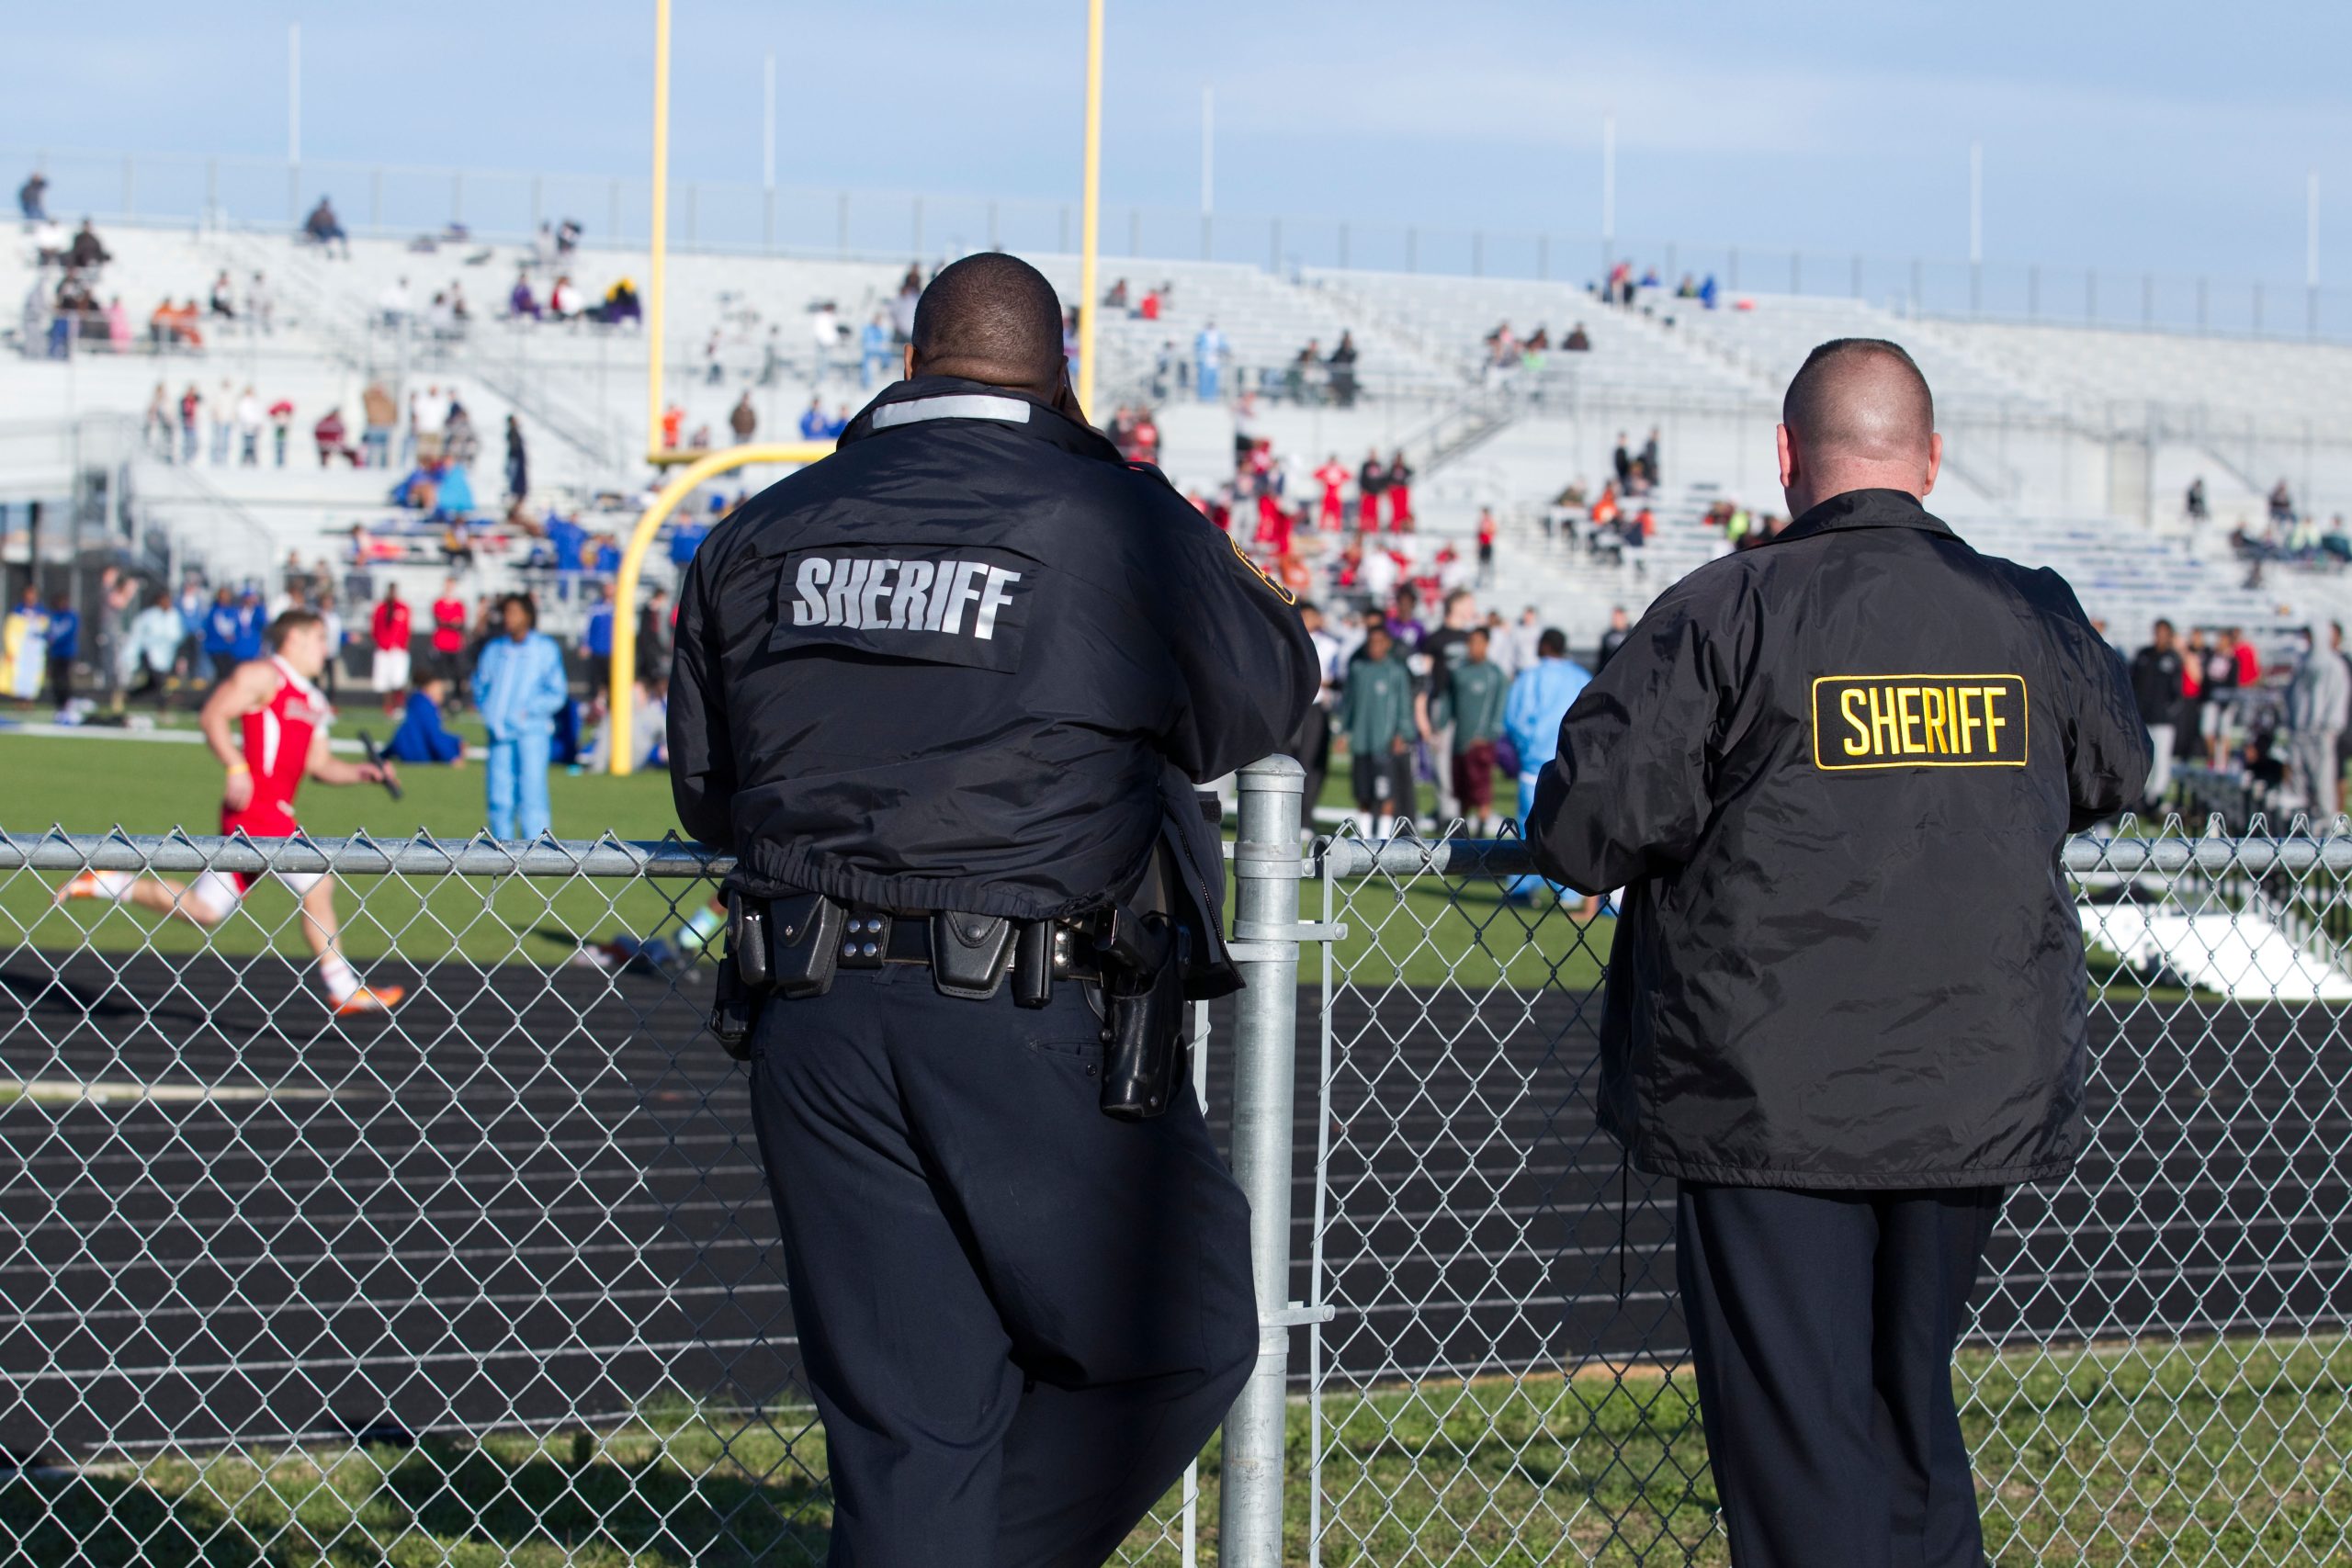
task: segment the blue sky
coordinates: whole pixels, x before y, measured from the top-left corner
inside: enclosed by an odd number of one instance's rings
[[[2323,178],[2323,279],[2352,283],[2352,7],[1895,1],[1625,6],[1110,0],[1105,118],[1106,200],[1182,208],[1197,205],[1200,89],[1216,87],[1218,210],[1586,235],[1600,231],[1601,117],[1613,110],[1619,131],[1617,232],[1628,240],[1958,258],[1967,250],[1967,145],[1984,145],[1986,259],[2302,281],[2306,169]],[[645,167],[651,5],[411,0],[398,6],[198,7],[133,3],[18,9],[6,29],[17,62],[0,103],[0,146],[283,155],[286,23],[302,22],[307,157],[636,175]],[[682,179],[758,181],[763,56],[778,56],[781,181],[811,186],[1058,198],[1077,188],[1083,6],[1076,0],[812,6],[678,0],[673,167]]]

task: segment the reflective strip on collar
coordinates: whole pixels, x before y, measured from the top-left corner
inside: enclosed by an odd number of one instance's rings
[[[992,420],[1014,423],[1028,423],[1032,406],[1023,399],[982,394],[949,394],[887,405],[875,411],[871,422],[872,429],[880,430],[928,420],[951,418]]]

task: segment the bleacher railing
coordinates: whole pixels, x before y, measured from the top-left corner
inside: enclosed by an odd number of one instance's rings
[[[1713,277],[1722,292],[1853,298],[1923,314],[2289,339],[2352,340],[2352,289],[2205,275],[1844,252],[1355,220],[1324,215],[1248,215],[1114,201],[1102,213],[1102,254],[1114,276],[1121,262],[1216,260],[1287,274],[1308,267],[1594,284],[1622,257],[1671,288],[1681,276]],[[51,213],[110,222],[209,223],[290,232],[321,196],[331,197],[350,234],[405,238],[460,226],[474,239],[520,242],[567,218],[580,223],[591,246],[642,247],[650,231],[649,182],[643,177],[113,151],[0,148],[0,167],[47,172]],[[673,181],[670,200],[673,248],[904,262],[996,246],[1035,254],[1071,254],[1079,232],[1075,203],[973,195],[843,189],[689,179]]]

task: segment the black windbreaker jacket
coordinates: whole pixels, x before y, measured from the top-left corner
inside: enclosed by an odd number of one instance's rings
[[[2060,857],[2064,839],[2138,797],[2152,759],[2121,660],[2090,626],[2063,578],[1976,553],[1905,492],[1862,490],[1821,502],[1766,546],[1701,568],[1661,596],[1564,719],[1558,757],[1542,773],[1529,829],[1539,866],[1578,889],[1628,889],[1611,953],[1601,1033],[1602,1122],[1642,1169],[1696,1181],[1792,1188],[1893,1188],[2003,1184],[2057,1177],[2082,1145],[2087,986],[2080,926]]]
[[[1033,399],[979,383],[929,377],[890,387],[848,425],[835,455],[770,487],[714,530],[695,554],[682,592],[667,727],[679,819],[696,839],[739,853],[739,884],[755,894],[809,889],[869,905],[1036,919],[1077,911],[1133,892],[1151,846],[1168,834],[1194,897],[1213,918],[1224,896],[1222,845],[1191,800],[1190,787],[1277,750],[1317,693],[1318,663],[1294,605],[1156,472],[1129,467],[1102,436]],[[1220,949],[1204,956],[1231,983]]]

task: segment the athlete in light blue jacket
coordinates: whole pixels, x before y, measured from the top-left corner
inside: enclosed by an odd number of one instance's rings
[[[490,642],[481,652],[472,681],[473,699],[488,731],[487,799],[490,833],[498,840],[533,839],[549,830],[551,823],[548,782],[554,718],[570,698],[561,654],[557,643],[536,629],[536,608],[529,596],[515,592],[501,602],[501,615],[505,635]]]
[[[1538,637],[1537,660],[1514,677],[1505,705],[1504,728],[1518,756],[1518,807],[1522,835],[1532,807],[1539,773],[1555,755],[1562,719],[1590,680],[1589,672],[1568,658],[1565,634],[1555,628],[1545,628]],[[1544,879],[1525,874],[1515,879],[1507,893],[1512,898],[1530,898]]]

